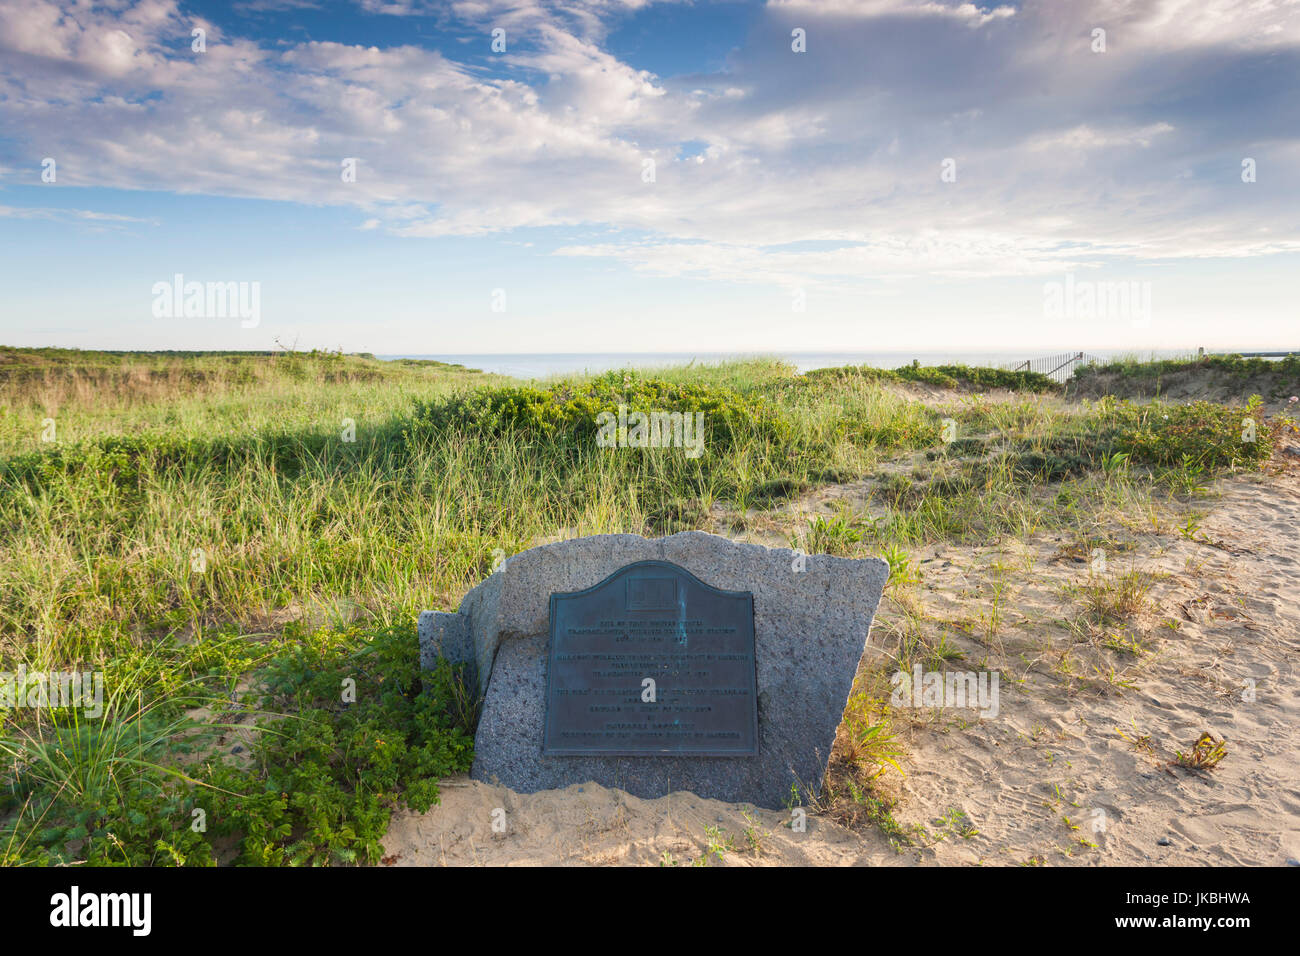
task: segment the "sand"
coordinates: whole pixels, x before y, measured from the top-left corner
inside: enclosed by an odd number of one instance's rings
[[[423,815],[399,810],[384,844],[389,865],[927,865],[982,864],[1081,865],[1295,865],[1300,855],[1300,714],[1296,713],[1300,650],[1300,466],[1281,460],[1270,475],[1229,478],[1191,538],[1172,529],[1124,529],[1134,546],[1109,558],[1111,571],[1139,570],[1156,576],[1147,608],[1116,632],[1150,648],[1140,656],[1116,655],[1070,630],[1079,606],[1067,587],[1088,577],[1089,565],[1057,534],[987,548],[938,547],[919,554],[922,582],[882,603],[863,673],[894,649],[909,610],[966,654],[955,669],[999,669],[1001,713],[983,721],[972,711],[917,709],[904,712],[905,777],[890,771],[879,785],[900,798],[894,816],[903,827],[925,826],[915,846],[896,845],[875,825],[840,826],[830,816],[809,812],[804,833],[790,828],[791,813],[722,803],[682,793],[648,801],[592,784],[527,795],[462,778],[445,781],[441,803]],[[1171,766],[1175,750],[1187,750],[1203,730],[1227,740],[1228,754],[1212,772]],[[993,635],[951,624],[989,619],[996,599],[1000,624]],[[828,490],[808,508],[830,507],[841,492]]]

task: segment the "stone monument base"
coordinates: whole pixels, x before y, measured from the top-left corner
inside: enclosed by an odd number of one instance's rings
[[[683,789],[705,797],[778,809],[818,791],[888,573],[888,564],[877,558],[858,560],[764,548],[701,532],[686,532],[655,540],[633,535],[602,535],[543,545],[514,556],[467,595],[457,613],[422,612],[419,628],[422,662],[427,668],[439,657],[472,664],[485,699],[476,737],[472,777],[526,793],[592,781],[650,799]],[[551,594],[589,589],[631,563],[648,560],[675,563],[714,589],[752,592],[758,728],[756,756],[605,755],[547,756],[541,752],[546,718]]]

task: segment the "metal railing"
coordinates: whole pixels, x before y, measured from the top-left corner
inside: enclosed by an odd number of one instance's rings
[[[1041,373],[1057,381],[1065,381],[1072,375],[1077,366],[1093,363],[1104,364],[1102,358],[1080,351],[1029,359],[1006,367],[1014,371],[1026,370]],[[1265,352],[1207,353],[1203,348],[1198,350],[1198,358],[1205,359],[1215,355],[1235,355],[1245,358],[1282,358],[1299,353],[1293,352]]]
[[[1081,352],[1066,353],[1027,360],[1011,367],[1013,371],[1026,370],[1040,373],[1059,381],[1063,381],[1069,378],[1077,365],[1100,361],[1097,357]]]

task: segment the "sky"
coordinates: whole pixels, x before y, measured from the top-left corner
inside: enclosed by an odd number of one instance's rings
[[[941,0],[442,0],[237,0],[233,2],[0,0],[0,344],[128,349],[326,348],[389,354],[528,352],[999,351],[1300,348],[1300,0],[1030,0],[982,5]],[[245,309],[223,308],[210,287],[239,290]]]

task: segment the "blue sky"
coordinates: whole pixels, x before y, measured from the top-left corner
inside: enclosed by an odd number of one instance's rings
[[[1286,0],[1076,0],[977,5],[946,0],[772,0],[766,3],[653,0],[415,0],[84,3],[0,0],[0,343],[98,348],[269,348],[279,343],[381,353],[682,351],[1159,349],[1300,347],[1300,3]],[[180,273],[187,281],[258,283],[261,309],[255,327],[226,316],[158,317],[152,287]],[[1049,310],[1049,287],[1134,293],[1106,315]],[[355,183],[340,179],[345,157],[358,159]],[[206,50],[192,50],[193,29],[204,29]],[[44,159],[55,160],[54,182],[42,181]],[[492,51],[493,30],[504,30],[505,50]]]

